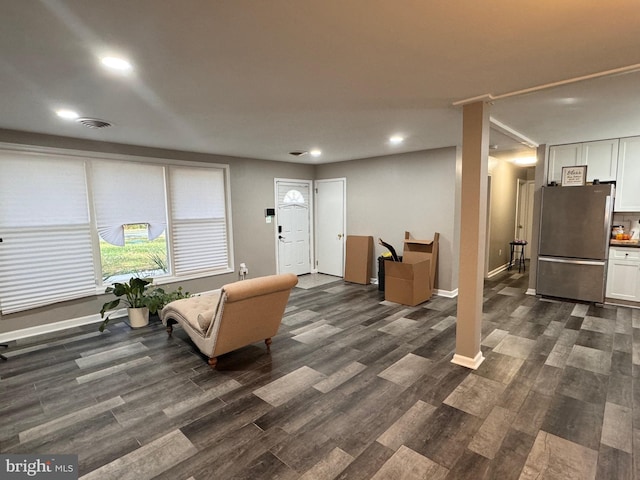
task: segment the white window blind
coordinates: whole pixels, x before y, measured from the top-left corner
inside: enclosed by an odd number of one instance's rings
[[[0,309],[4,315],[56,302],[89,295],[95,292],[95,279],[86,185],[85,164],[80,160],[60,158],[50,159],[18,153],[5,152],[0,155],[0,231],[3,241],[0,245]]]
[[[110,161],[93,161],[92,166],[92,181],[94,205],[98,230],[100,237],[107,242],[114,245],[124,246],[125,242],[123,226],[127,224],[145,223],[149,225],[149,240],[154,240],[167,228],[164,171],[162,166],[139,163]]]
[[[177,276],[199,271],[228,268],[229,256],[228,249],[224,173],[223,169],[205,168],[170,167],[170,189],[174,272]]]

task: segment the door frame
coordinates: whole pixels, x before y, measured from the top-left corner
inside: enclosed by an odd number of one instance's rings
[[[314,181],[306,179],[274,178],[274,202],[276,214],[276,220],[274,224],[273,229],[275,251],[276,273],[280,273],[279,245],[278,219],[277,215],[278,211],[278,183],[303,183],[309,185],[309,206],[308,210],[309,220],[309,247],[310,269],[311,273],[315,273],[315,247],[314,243],[315,233],[315,196]]]
[[[344,272],[346,264],[346,252],[347,218],[347,181],[346,177],[338,177],[336,178],[331,178],[316,180],[314,182],[314,196],[317,195],[317,184],[322,183],[334,182],[338,181],[342,183],[343,197],[343,223],[342,228],[343,234],[342,277],[344,277]],[[318,271],[318,266],[314,256],[314,260],[312,266],[312,271],[317,274]],[[314,224],[318,221],[317,210],[317,200],[314,206],[314,215],[315,219]],[[319,232],[319,226],[314,231]],[[316,245],[318,241],[316,238]]]
[[[486,221],[485,244],[484,274],[484,279],[490,279],[490,273],[489,269],[490,267],[491,237],[491,216],[492,194],[492,175],[490,172],[487,176],[487,200]]]

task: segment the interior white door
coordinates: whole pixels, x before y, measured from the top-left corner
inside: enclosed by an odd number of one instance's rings
[[[518,200],[517,211],[515,238],[527,241],[528,245],[531,245],[533,221],[533,202],[535,185],[533,181],[528,181],[518,180],[518,189],[517,196]],[[530,248],[525,250],[527,258],[529,257]]]
[[[311,199],[311,182],[301,181],[284,181],[276,180],[277,202],[277,225],[276,230],[278,250],[278,273],[293,273],[297,275],[311,273],[310,229]]]
[[[342,277],[344,270],[344,257],[346,222],[346,178],[316,181],[316,217],[317,247],[316,254],[317,272]]]

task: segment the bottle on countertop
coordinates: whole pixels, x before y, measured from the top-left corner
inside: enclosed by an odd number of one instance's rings
[[[632,228],[630,234],[631,232],[631,240],[640,240],[640,220],[638,220]]]

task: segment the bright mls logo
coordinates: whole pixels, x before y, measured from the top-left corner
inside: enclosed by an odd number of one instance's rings
[[[40,479],[55,480],[78,480],[78,455],[0,455],[0,478],[4,480]]]

